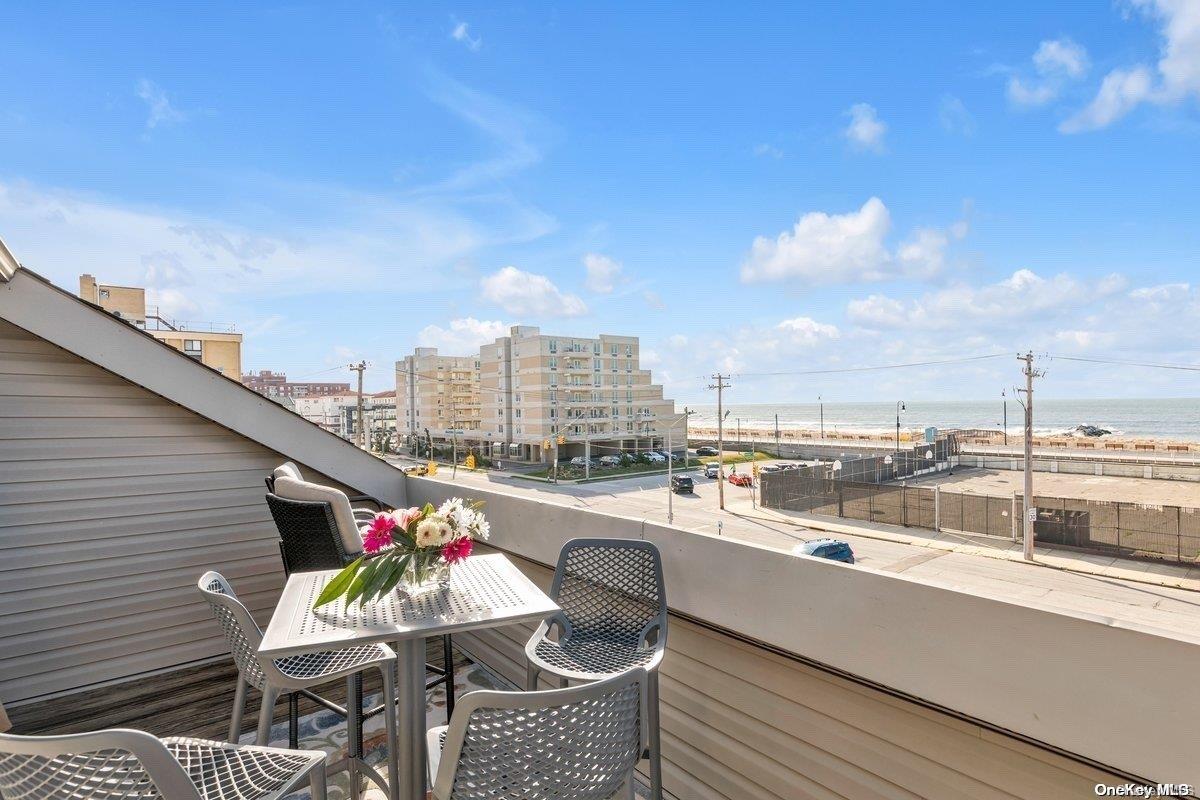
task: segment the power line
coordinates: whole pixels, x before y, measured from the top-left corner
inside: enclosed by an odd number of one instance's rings
[[[1058,360],[1113,365],[1153,368],[1172,370],[1200,372],[1200,366],[1156,363],[1136,361],[1052,355],[1048,358]]]

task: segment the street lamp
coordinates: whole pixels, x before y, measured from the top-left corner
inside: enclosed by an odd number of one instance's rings
[[[1007,421],[1007,400],[1006,391],[1002,389],[1003,409],[1003,422],[1004,444],[1006,447],[1008,444]]]
[[[897,453],[899,452],[900,432],[900,413],[906,410],[904,401],[897,401],[896,406],[896,428],[895,449]]]

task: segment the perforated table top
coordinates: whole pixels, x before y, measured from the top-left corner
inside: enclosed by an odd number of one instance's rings
[[[558,610],[558,606],[501,554],[475,555],[453,567],[449,588],[430,588],[411,595],[400,589],[363,607],[356,603],[350,608],[340,599],[313,611],[313,602],[337,570],[291,574],[264,635],[259,654],[275,657],[326,647],[331,649],[370,642],[388,642],[411,638],[425,638],[448,633],[542,619]]]

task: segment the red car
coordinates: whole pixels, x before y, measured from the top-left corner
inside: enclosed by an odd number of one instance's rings
[[[752,478],[749,474],[739,473],[730,473],[728,477],[729,482],[734,485],[739,486],[748,487],[752,485]]]

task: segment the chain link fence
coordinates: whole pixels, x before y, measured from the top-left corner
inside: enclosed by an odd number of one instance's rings
[[[762,474],[759,487],[763,507],[896,525],[1011,538],[1019,537],[1021,497],[989,496],[872,480],[890,474],[892,465],[866,463],[876,459],[858,459],[836,472],[827,464]],[[1038,543],[1113,556],[1183,563],[1200,563],[1200,508],[1038,496],[1033,499],[1038,514],[1033,529]],[[843,479],[847,473],[856,479]]]

